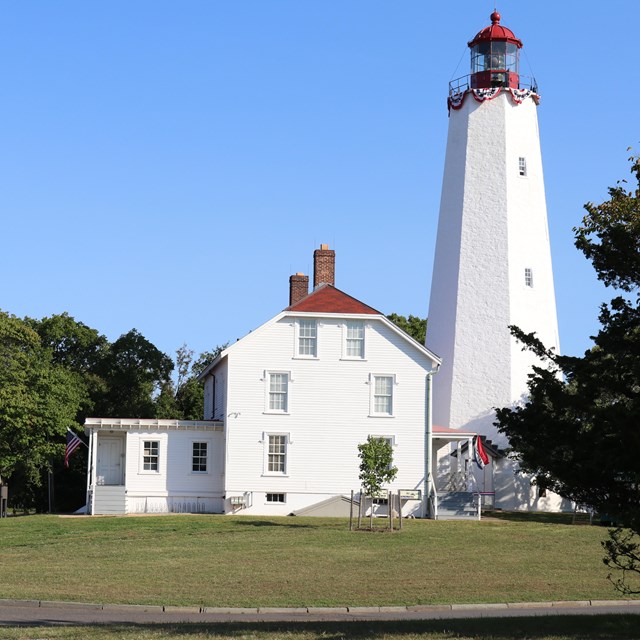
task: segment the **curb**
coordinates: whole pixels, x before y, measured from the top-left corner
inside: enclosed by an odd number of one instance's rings
[[[196,606],[125,604],[110,604],[86,603],[67,601],[0,599],[0,606],[42,608],[69,608],[83,610],[94,610],[163,613],[245,615],[249,614],[284,615],[324,615],[339,614],[346,615],[395,614],[446,611],[486,611],[512,609],[541,609],[619,607],[640,607],[640,600],[592,600],[503,603],[449,604],[392,606],[303,607],[218,607]]]

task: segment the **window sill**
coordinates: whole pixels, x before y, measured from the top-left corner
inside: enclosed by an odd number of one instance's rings
[[[263,415],[290,415],[290,412],[286,411],[263,411]]]
[[[395,416],[394,415],[384,414],[369,414],[368,417],[373,418],[395,418]]]
[[[278,477],[287,478],[290,476],[287,474],[278,473],[272,472],[273,473],[266,472],[262,474],[261,473],[261,477],[267,477],[271,478]]]
[[[360,362],[367,362],[367,358],[349,357],[342,357],[341,356],[340,361]]]
[[[320,357],[316,356],[295,355],[291,358],[295,360],[316,361],[320,359],[318,358]]]

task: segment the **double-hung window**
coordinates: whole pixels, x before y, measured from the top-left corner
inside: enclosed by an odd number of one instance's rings
[[[532,268],[524,268],[525,285],[528,287],[533,288],[533,272]]]
[[[518,171],[520,176],[522,177],[526,177],[527,175],[527,167],[526,158],[524,157],[519,157],[518,162]]]
[[[364,359],[364,346],[365,330],[363,321],[347,321],[345,328],[345,338],[344,357],[350,359]]]
[[[159,441],[143,441],[143,461],[142,467],[143,471],[158,472],[159,470]]]
[[[393,390],[395,382],[393,375],[371,375],[371,414],[377,416],[393,416]]]
[[[317,321],[314,319],[300,319],[298,322],[298,337],[297,356],[304,357],[309,357],[313,358],[317,357]]]
[[[270,412],[287,413],[289,404],[288,398],[289,376],[288,372],[270,372],[268,375],[268,393],[267,410]]]
[[[208,442],[193,442],[192,451],[192,473],[207,473],[208,449]]]
[[[285,475],[287,471],[287,450],[288,436],[285,434],[267,434],[267,448],[266,471],[268,475]]]

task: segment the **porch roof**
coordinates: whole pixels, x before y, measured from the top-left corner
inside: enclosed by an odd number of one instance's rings
[[[453,440],[466,440],[479,434],[475,432],[469,431],[465,431],[458,429],[454,429],[447,427],[438,426],[434,425],[432,428],[432,438],[437,438]]]
[[[223,421],[205,420],[201,421],[158,419],[118,418],[86,418],[84,425],[86,434],[92,430],[107,430],[112,431],[117,430],[121,431],[132,430],[197,430],[222,431],[224,425]]]

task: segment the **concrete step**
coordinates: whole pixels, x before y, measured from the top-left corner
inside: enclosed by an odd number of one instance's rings
[[[477,505],[475,497],[472,492],[447,492],[439,494],[438,501],[438,519],[444,520],[463,519],[477,519]]]

